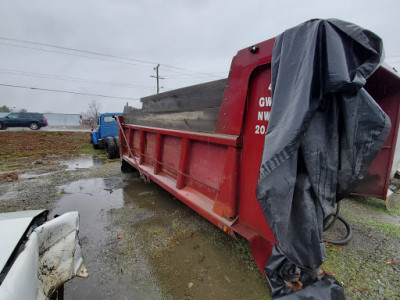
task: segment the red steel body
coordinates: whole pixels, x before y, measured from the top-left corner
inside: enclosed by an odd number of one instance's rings
[[[368,173],[362,182],[356,188],[354,192],[358,194],[380,198],[386,200],[391,177],[393,176],[399,165],[399,156],[400,146],[396,146],[398,142],[400,115],[400,76],[392,69],[388,66],[381,67],[369,78],[365,87],[367,91],[377,102],[380,106],[390,118],[392,127],[388,136],[380,152],[370,165]]]
[[[275,242],[274,237],[265,219],[255,194],[263,149],[265,135],[271,109],[271,71],[270,67],[274,42],[274,38],[261,43],[251,51],[243,48],[233,59],[225,91],[222,99],[219,117],[215,133],[196,132],[125,124],[123,117],[119,117],[120,143],[121,159],[138,169],[143,174],[167,190],[176,197],[221,229],[233,236],[237,233],[245,237],[250,243],[256,264],[262,272]],[[388,172],[387,166],[392,163],[394,148],[396,144],[399,110],[399,91],[388,97],[381,97],[384,92],[376,88],[378,102],[385,101],[384,109],[394,113],[390,116],[394,124],[381,158],[377,157],[380,189],[375,195],[380,196],[388,184],[387,178]],[[387,165],[379,167],[382,159]]]

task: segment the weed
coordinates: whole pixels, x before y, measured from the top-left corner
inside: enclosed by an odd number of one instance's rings
[[[81,148],[78,148],[77,151],[83,153],[96,153],[96,150],[94,149],[89,145]]]

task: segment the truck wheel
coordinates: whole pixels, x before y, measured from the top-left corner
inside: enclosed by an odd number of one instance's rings
[[[32,130],[38,130],[40,128],[38,124],[39,123],[33,122],[32,121],[29,125],[29,128]]]
[[[117,146],[113,138],[114,137],[107,137],[106,140],[106,146],[105,150],[106,152],[107,158],[112,159],[116,158],[117,152]]]
[[[0,122],[0,130],[5,130],[7,128],[4,123]]]
[[[119,138],[120,137],[116,136],[114,137],[114,141],[116,145],[116,157],[119,158],[120,156]]]
[[[126,161],[122,160],[121,163],[121,172],[124,173],[130,173],[137,172],[137,170],[132,166],[128,163]]]

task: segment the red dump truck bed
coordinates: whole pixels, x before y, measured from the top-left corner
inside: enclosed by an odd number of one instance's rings
[[[154,181],[225,232],[233,236],[237,233],[245,237],[250,243],[256,264],[262,272],[275,241],[272,233],[265,219],[255,194],[263,150],[264,140],[271,109],[271,62],[274,39],[270,39],[255,46],[239,51],[232,61],[228,79],[169,92],[142,99],[143,105],[142,111],[126,107],[123,116],[119,117],[120,127],[120,148],[122,162],[138,169],[145,177]],[[392,124],[392,128],[383,148],[372,164],[363,184],[357,187],[356,192],[386,199],[397,139],[399,118],[400,99],[399,76],[386,67],[381,67],[367,82],[366,89],[390,117]],[[190,104],[184,105],[187,97],[196,99]]]

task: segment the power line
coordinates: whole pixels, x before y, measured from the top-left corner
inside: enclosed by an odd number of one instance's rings
[[[141,100],[139,99],[124,97],[111,96],[98,94],[94,94],[77,92],[61,90],[50,89],[34,87],[22,86],[16,85],[12,85],[0,83],[0,87],[1,86],[9,87],[26,89],[35,90],[46,91],[50,92],[65,93],[73,94],[77,95],[92,96],[107,98],[121,99],[124,100]]]
[[[184,79],[192,78],[203,79],[212,80],[216,80],[224,78],[224,77],[219,78],[215,78],[205,77],[201,75],[190,75],[182,73],[176,73],[174,74],[163,74],[166,80],[167,79],[173,79],[177,78]]]
[[[180,70],[194,73],[216,78],[224,78],[220,76],[210,73],[201,72],[197,71],[193,71],[188,69],[176,67],[174,66],[163,64],[160,65],[162,66],[178,70]],[[180,74],[186,74],[184,73],[180,72],[182,73]],[[174,71],[170,70],[171,71],[173,72]],[[191,75],[189,74],[188,74],[186,75]]]
[[[4,37],[0,37],[0,39],[31,44],[49,47],[66,50],[77,52],[85,53],[95,55],[113,58],[121,59],[150,64],[154,65],[156,63],[147,61],[129,58],[118,56],[101,53],[92,51],[83,50],[67,47],[50,44],[35,42],[25,40],[10,38]]]
[[[107,54],[102,53],[93,51],[84,50],[73,48],[61,46],[50,44],[35,42],[19,39],[10,38],[6,37],[0,37],[0,39],[5,40],[16,42],[25,43],[60,49],[71,51],[84,53],[94,55],[111,58],[116,59],[120,59],[137,62],[154,65],[159,63],[154,62],[125,57]],[[199,74],[206,75],[212,77],[222,77],[214,74],[196,71],[191,70],[170,65],[164,64],[160,64],[165,67]],[[22,45],[6,44],[4,45],[20,46]],[[55,52],[57,53],[68,54],[64,52]],[[120,62],[113,60],[107,60],[109,61]],[[46,51],[46,50],[39,48],[43,51]],[[92,58],[87,56],[82,56],[85,57]],[[52,52],[48,50],[47,51]]]
[[[120,83],[110,82],[95,80],[81,78],[65,76],[53,75],[49,74],[39,73],[23,71],[7,69],[0,69],[0,73],[15,75],[32,77],[45,78],[60,80],[79,82],[94,84],[102,84],[120,87],[128,88],[132,88],[147,89],[152,90],[154,89],[150,86],[137,85],[124,83]]]
[[[112,59],[105,59],[97,57],[93,57],[85,55],[70,53],[63,52],[55,50],[52,50],[34,47],[19,45],[3,43],[0,42],[0,45],[15,47],[19,47],[19,48],[36,50],[44,52],[54,53],[67,55],[71,56],[87,58],[95,60],[111,62],[117,63],[142,67],[153,67],[151,66],[141,65],[128,62],[120,61]],[[197,76],[186,72],[182,72],[174,70],[170,70],[168,71],[173,72],[182,75],[186,75],[190,77],[197,78],[210,79],[210,77],[201,76]],[[207,75],[219,78],[223,78],[224,77],[213,75]],[[170,66],[166,65],[162,65],[162,66],[171,68]],[[176,67],[175,67],[171,67],[176,69],[181,69]],[[194,72],[196,71],[191,71]]]
[[[19,45],[3,43],[0,43],[0,45],[2,45],[16,47],[27,49],[31,49],[46,52],[61,54],[72,56],[87,58],[96,60],[112,62],[130,65],[144,67],[151,67],[153,66],[148,66],[142,65],[126,62],[109,59],[106,59],[97,57],[93,57],[85,55],[70,53],[63,52],[61,51],[46,49],[34,47]]]
[[[174,70],[169,70],[167,71],[172,72],[178,75],[186,75],[193,78],[201,78],[210,80],[210,78],[208,77],[196,75],[188,73],[176,71]],[[221,78],[219,79],[225,78],[220,76],[214,76],[219,78]],[[215,78],[214,79],[215,81]]]
[[[189,76],[191,77],[180,75],[181,74],[176,74],[172,76],[170,75],[165,75],[163,78],[163,79],[172,80],[170,79],[175,80],[175,79],[182,80],[187,80],[188,78],[193,79],[204,79],[204,77],[200,76]],[[206,78],[209,79],[211,78]]]

